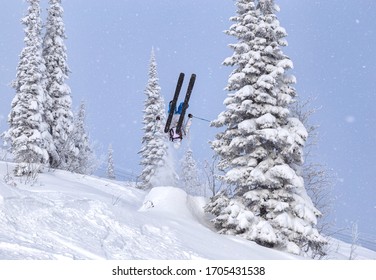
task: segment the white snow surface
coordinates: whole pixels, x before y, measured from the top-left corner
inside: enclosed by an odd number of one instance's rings
[[[302,259],[300,257],[276,250],[263,247],[239,237],[217,234],[210,224],[211,217],[204,213],[203,208],[206,202],[205,198],[188,196],[182,189],[168,186],[157,187],[148,192],[136,189],[131,183],[114,181],[56,170],[51,172],[47,170],[35,179],[16,178],[11,176],[12,164],[0,161],[0,260],[29,259],[90,259],[122,259],[142,260],[158,259],[165,260],[200,259]],[[332,253],[326,257],[330,259],[347,259],[350,254],[350,245],[333,239],[330,246]],[[376,252],[359,247],[355,254],[358,259],[376,259]]]

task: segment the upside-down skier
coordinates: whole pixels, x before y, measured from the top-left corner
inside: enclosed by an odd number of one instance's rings
[[[189,106],[188,101],[189,103],[190,96],[192,92],[196,77],[196,75],[192,73],[189,83],[186,95],[185,96],[184,102],[181,102],[178,107],[176,106],[181,88],[183,83],[184,77],[184,73],[180,73],[178,81],[173,99],[169,104],[168,116],[165,127],[164,132],[169,133],[169,137],[172,142],[179,143],[188,132],[189,128],[191,124],[192,115],[188,113],[188,120],[184,123],[185,114],[187,109]]]
[[[178,107],[173,114],[169,132],[169,140],[173,142],[180,141],[184,138],[182,137],[188,134],[190,126],[191,126],[192,119],[192,115],[188,113],[188,118],[186,122],[184,124],[184,118],[183,121],[183,125],[182,125],[180,130],[178,132],[177,127],[184,106],[184,102],[181,102]],[[168,114],[169,112],[170,114],[172,101],[170,101],[169,105]],[[188,109],[189,105],[187,105]]]

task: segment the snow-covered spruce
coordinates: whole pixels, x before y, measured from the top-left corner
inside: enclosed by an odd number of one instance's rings
[[[142,147],[139,152],[141,155],[141,164],[143,168],[140,178],[141,183],[137,186],[142,189],[148,189],[160,185],[175,185],[176,178],[176,174],[170,163],[166,136],[163,131],[165,122],[166,120],[164,102],[161,92],[157,71],[157,65],[155,57],[154,50],[152,50],[149,69],[149,77],[147,86],[145,91],[146,99],[144,103],[144,112],[143,125],[144,135],[142,141]]]
[[[183,186],[185,191],[189,194],[192,195],[201,196],[205,196],[205,192],[204,188],[199,179],[198,171],[196,162],[194,158],[193,157],[193,153],[191,149],[187,147],[184,157],[181,162],[181,166]]]
[[[13,81],[12,85],[16,93],[11,105],[12,108],[8,117],[9,129],[4,133],[4,137],[11,147],[14,159],[18,164],[15,169],[15,174],[19,176],[26,175],[34,171],[38,164],[44,164],[48,162],[48,151],[50,136],[47,125],[45,121],[44,109],[45,95],[43,83],[45,68],[42,53],[41,31],[42,25],[40,15],[40,11],[39,0],[28,0],[29,4],[27,15],[21,20],[25,27],[25,46],[21,53],[17,71],[16,79]],[[33,170],[28,170],[32,166]]]
[[[237,0],[237,16],[231,18],[234,23],[226,33],[237,38],[239,42],[229,45],[234,51],[233,55],[224,61],[224,65],[237,67],[229,77],[227,89],[230,93],[224,102],[226,108],[212,124],[217,127],[225,127],[224,132],[217,134],[216,140],[212,142],[212,147],[220,158],[219,167],[226,172],[222,178],[226,183],[235,187],[235,194],[229,198],[223,193],[214,198],[206,209],[216,215],[213,221],[221,233],[240,235],[265,246],[283,248],[300,255],[305,250],[323,245],[327,241],[317,232],[316,225],[320,212],[315,208],[306,192],[303,179],[300,173],[300,167],[303,162],[303,149],[307,136],[307,132],[304,126],[298,119],[291,117],[288,107],[293,101],[296,94],[294,87],[295,77],[286,73],[292,66],[291,60],[282,52],[281,47],[286,46],[286,30],[280,26],[275,13],[280,8],[271,0]]]
[[[90,174],[94,171],[96,163],[95,156],[89,140],[86,127],[86,114],[85,103],[81,102],[78,112],[74,115],[74,128],[73,132],[68,139],[73,142],[75,149],[79,152],[72,154],[68,161],[69,165],[66,165],[66,170],[82,174]]]
[[[107,165],[107,178],[112,180],[116,179],[115,173],[114,170],[113,153],[113,149],[111,143],[108,148]]]
[[[51,145],[49,151],[51,167],[56,168],[64,169],[68,170],[73,158],[77,156],[79,152],[75,145],[73,140],[70,136],[74,130],[71,93],[70,87],[65,82],[68,78],[69,70],[67,64],[67,56],[64,41],[66,39],[65,30],[63,19],[63,9],[61,5],[61,0],[49,0],[49,5],[46,26],[46,31],[43,43],[43,56],[45,60],[46,70],[46,89],[47,93],[46,106],[46,111],[47,121],[53,140],[54,145]]]

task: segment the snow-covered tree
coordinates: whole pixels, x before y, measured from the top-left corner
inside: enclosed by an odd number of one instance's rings
[[[143,125],[144,135],[142,139],[142,147],[139,152],[141,155],[141,164],[143,168],[140,178],[141,181],[138,187],[143,189],[147,189],[159,185],[174,184],[176,180],[176,174],[171,164],[170,163],[166,136],[163,131],[166,119],[164,101],[161,95],[161,89],[159,85],[159,81],[157,71],[157,65],[154,52],[152,49],[150,62],[148,83],[145,91],[146,99],[144,103],[144,110]]]
[[[66,48],[64,42],[66,38],[63,20],[63,9],[61,5],[61,0],[49,0],[49,5],[46,26],[46,31],[43,43],[43,56],[45,60],[46,70],[46,89],[47,93],[46,106],[46,112],[47,122],[49,126],[49,130],[52,136],[55,149],[49,149],[51,167],[55,168],[68,169],[71,163],[72,159],[76,155],[77,151],[73,142],[70,136],[74,130],[71,93],[70,87],[65,83],[68,78],[69,70],[67,64],[67,59]]]
[[[218,160],[218,156],[217,154],[212,157],[211,161],[205,160],[203,168],[203,172],[204,172],[206,178],[207,186],[209,192],[211,196],[216,196],[224,187],[223,181],[219,180],[220,174],[219,176],[220,171],[218,169],[218,163],[217,165]]]
[[[199,196],[204,196],[204,188],[199,179],[199,176],[196,162],[194,158],[193,159],[193,154],[192,149],[188,148],[185,153],[184,157],[181,162],[182,178],[184,189],[188,194]]]
[[[234,194],[229,198],[223,193],[215,197],[206,209],[215,214],[214,223],[221,233],[240,235],[265,246],[280,247],[297,254],[302,253],[302,249],[312,248],[327,242],[316,229],[317,219],[320,215],[307,194],[301,172],[301,166],[303,162],[303,149],[307,136],[307,132],[304,126],[298,119],[291,116],[289,106],[294,100],[296,92],[293,86],[296,78],[286,72],[293,67],[292,62],[280,49],[288,44],[285,39],[287,35],[285,29],[281,27],[275,13],[279,9],[273,0],[237,0],[237,15],[230,19],[235,22],[226,33],[237,38],[239,42],[229,45],[235,53],[224,61],[224,65],[236,67],[229,78],[227,87],[228,95],[224,102],[226,108],[213,123],[214,126],[225,128],[212,143],[212,148],[220,156],[219,169],[226,171],[222,178],[226,183],[234,186]]]
[[[110,144],[108,149],[107,166],[107,178],[110,179],[116,179],[115,173],[114,170],[113,153],[113,149],[111,144]]]
[[[42,55],[41,24],[39,0],[28,0],[29,5],[27,15],[21,20],[25,27],[25,46],[21,53],[17,71],[16,79],[13,81],[12,85],[16,93],[11,105],[11,111],[8,117],[9,129],[4,133],[4,137],[11,147],[14,159],[18,164],[15,170],[15,174],[20,176],[30,173],[30,164],[46,164],[49,158],[48,153],[49,144],[51,139],[45,119],[44,109],[45,96],[43,80],[45,70],[44,61]]]
[[[88,174],[92,173],[95,167],[95,159],[93,150],[90,144],[89,138],[87,133],[86,124],[86,114],[85,103],[81,102],[78,112],[75,116],[74,121],[74,129],[72,134],[68,137],[69,141],[73,142],[76,152],[69,157],[67,161],[66,169],[70,171],[82,174]]]

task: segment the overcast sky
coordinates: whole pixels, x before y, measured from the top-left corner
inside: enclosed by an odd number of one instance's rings
[[[197,81],[192,96],[189,112],[196,116],[211,120],[224,110],[223,101],[226,96],[225,88],[231,69],[221,65],[222,61],[231,54],[228,44],[235,40],[222,32],[232,24],[228,19],[236,13],[235,1],[231,0],[65,0],[63,4],[67,37],[68,61],[71,72],[68,83],[72,89],[74,108],[78,107],[81,100],[85,100],[87,105],[87,121],[91,138],[96,141],[101,153],[105,153],[110,142],[115,152],[115,164],[117,168],[138,174],[140,170],[138,152],[141,146],[142,130],[142,112],[151,48],[155,48],[162,93],[167,102],[171,98],[180,72],[185,72],[187,78],[192,73],[197,73]],[[301,0],[278,0],[281,11],[278,15],[282,26],[287,30],[289,46],[283,50],[292,60],[295,67],[292,72],[299,82],[296,86],[299,96],[304,99],[312,97],[317,98],[311,106],[319,109],[312,119],[313,123],[320,125],[319,145],[315,151],[315,160],[328,166],[336,176],[334,188],[334,210],[332,218],[338,228],[348,227],[354,222],[358,223],[361,234],[376,236],[376,154],[375,150],[376,136],[375,111],[376,101],[376,58],[375,54],[376,38],[376,0],[339,0],[323,1]],[[27,6],[24,0],[0,0],[2,8],[0,12],[0,127],[2,131],[8,127],[6,122],[14,92],[8,85],[15,77],[19,54],[23,47],[24,33],[19,19],[25,14]],[[194,120],[191,131],[190,145],[197,160],[209,159],[212,153],[207,142],[213,139],[218,130],[209,127],[207,122]],[[46,17],[47,0],[42,0],[43,14]]]

